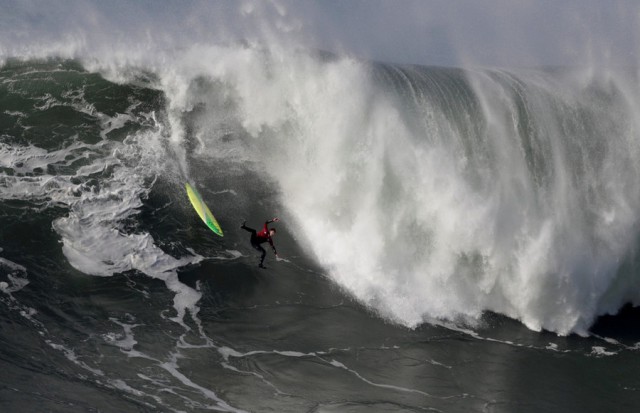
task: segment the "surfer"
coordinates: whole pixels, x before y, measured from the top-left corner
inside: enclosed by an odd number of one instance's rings
[[[264,225],[262,231],[258,232],[254,229],[250,228],[246,226],[246,221],[243,222],[241,228],[251,233],[250,242],[253,248],[262,253],[261,254],[260,262],[258,266],[261,268],[266,268],[263,264],[266,255],[266,251],[261,245],[262,243],[267,242],[270,244],[276,257],[278,256],[275,246],[274,246],[272,237],[276,234],[276,228],[268,228],[268,224],[279,221],[279,218],[274,218],[271,220],[267,220]]]

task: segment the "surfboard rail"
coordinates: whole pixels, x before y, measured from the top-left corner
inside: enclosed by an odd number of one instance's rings
[[[208,207],[203,200],[200,194],[193,186],[186,182],[185,186],[187,193],[189,199],[194,209],[202,220],[213,232],[222,237],[224,236],[223,232],[218,222]]]

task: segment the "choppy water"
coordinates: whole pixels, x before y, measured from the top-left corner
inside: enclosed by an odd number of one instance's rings
[[[616,317],[600,317],[638,302],[637,246],[639,193],[636,87],[633,75],[586,76],[567,71],[501,72],[385,65],[300,53],[281,55],[249,47],[198,47],[177,53],[173,62],[110,62],[57,59],[6,61],[0,72],[0,390],[1,411],[204,411],[343,412],[388,411],[500,412],[635,411],[640,405],[638,312],[630,307]],[[276,243],[283,260],[268,255],[268,270],[261,270],[240,222],[258,227],[271,216],[281,216]],[[193,213],[182,187],[186,180],[196,184],[226,233],[216,238]]]

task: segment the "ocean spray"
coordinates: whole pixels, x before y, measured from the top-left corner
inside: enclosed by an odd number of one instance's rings
[[[495,311],[520,320],[532,329],[585,334],[596,316],[616,310],[627,301],[638,303],[637,294],[630,293],[637,277],[627,269],[633,266],[639,206],[635,104],[624,86],[625,76],[592,77],[586,85],[579,73],[475,71],[368,64],[349,59],[323,59],[302,54],[270,55],[261,51],[243,51],[252,63],[237,72],[225,67],[227,60],[224,50],[219,50],[211,72],[201,60],[202,70],[222,85],[235,120],[238,153],[275,182],[282,194],[282,202],[295,219],[296,233],[338,284],[385,317],[410,326],[440,319],[478,321],[484,311]],[[216,123],[202,120],[197,130],[202,139],[216,135]]]

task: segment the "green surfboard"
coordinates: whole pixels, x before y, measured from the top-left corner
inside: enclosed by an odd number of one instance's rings
[[[202,199],[200,195],[197,190],[188,183],[185,185],[188,197],[193,207],[199,216],[203,221],[213,232],[222,237],[223,236],[223,232],[218,222]]]

